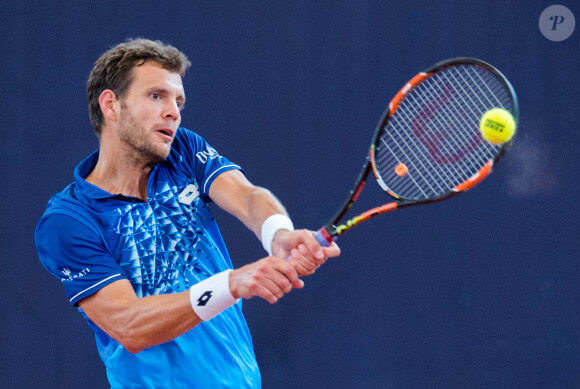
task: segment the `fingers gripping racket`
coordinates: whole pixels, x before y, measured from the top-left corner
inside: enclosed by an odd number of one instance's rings
[[[328,223],[316,233],[316,238],[323,246],[327,246],[343,233],[375,216],[405,207],[442,201],[472,188],[486,178],[513,142],[513,136],[508,142],[494,145],[483,138],[479,130],[480,120],[484,113],[493,108],[502,108],[511,113],[517,124],[518,116],[518,105],[515,91],[507,79],[494,67],[480,60],[468,58],[453,58],[439,63],[412,78],[395,96],[380,120],[374,134],[369,153],[354,186],[344,203]],[[379,186],[390,196],[392,201],[368,210],[342,223],[341,222],[360,194],[372,169]]]

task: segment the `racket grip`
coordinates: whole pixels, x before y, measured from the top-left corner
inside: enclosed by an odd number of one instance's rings
[[[326,232],[326,234],[323,233],[327,231],[323,232],[324,228],[322,228],[316,232],[314,236],[318,242],[319,242],[322,247],[329,247],[331,242],[333,241],[333,238],[329,236]],[[324,235],[328,235],[328,239],[326,236]]]

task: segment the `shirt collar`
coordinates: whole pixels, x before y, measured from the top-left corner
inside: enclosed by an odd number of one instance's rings
[[[79,165],[75,168],[74,173],[77,189],[78,187],[80,193],[85,197],[92,199],[101,199],[113,197],[118,197],[86,181],[86,179],[96,166],[99,156],[99,149],[97,149],[79,163]]]

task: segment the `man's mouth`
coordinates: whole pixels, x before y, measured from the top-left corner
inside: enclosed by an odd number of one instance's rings
[[[157,131],[165,141],[170,141],[173,139],[174,131],[171,129],[164,129],[166,128],[162,129],[157,130]]]

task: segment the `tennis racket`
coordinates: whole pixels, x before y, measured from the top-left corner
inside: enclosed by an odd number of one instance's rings
[[[513,142],[513,137],[507,142],[499,145],[488,142],[481,135],[479,129],[480,119],[485,112],[496,107],[503,108],[512,114],[517,125],[518,117],[518,104],[515,92],[508,80],[496,68],[478,59],[466,58],[453,58],[439,63],[412,78],[395,96],[380,120],[373,136],[369,153],[354,186],[344,203],[326,225],[316,232],[316,238],[323,246],[327,246],[345,232],[378,215],[406,207],[442,201],[472,188],[486,178]],[[389,202],[371,209],[340,223],[360,195],[371,171],[380,186],[390,197]]]

